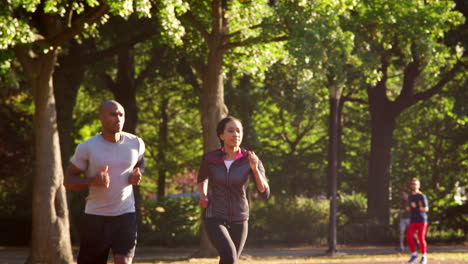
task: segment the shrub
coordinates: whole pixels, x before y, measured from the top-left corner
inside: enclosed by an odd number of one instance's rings
[[[394,235],[393,228],[390,226],[380,224],[375,222],[367,217],[367,197],[362,193],[356,193],[354,192],[350,194],[340,194],[338,200],[338,217],[337,221],[339,226],[337,235],[339,243],[371,243],[391,241]]]
[[[267,201],[255,200],[251,205],[251,210],[250,215],[251,221],[249,221],[250,229],[250,233],[248,243],[259,244],[264,241],[268,241],[268,243],[291,244],[307,243],[312,244],[323,244],[326,242],[329,210],[328,200],[323,200],[300,197],[285,198],[281,197],[272,197]]]
[[[139,234],[139,239],[142,244],[146,244],[166,246],[178,246],[195,244],[198,239],[198,232],[200,221],[200,210],[198,206],[198,200],[191,197],[183,197],[181,198],[167,198],[159,200],[149,199],[143,201],[142,218],[142,230]]]
[[[353,192],[352,194],[340,194],[338,198],[337,208],[338,214],[338,225],[343,226],[349,224],[360,224],[365,222],[366,217],[367,203],[367,199],[363,193],[357,193]]]

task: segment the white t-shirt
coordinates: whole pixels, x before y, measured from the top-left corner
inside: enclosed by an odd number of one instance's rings
[[[230,167],[234,161],[235,160],[224,160],[224,162],[227,168],[227,171],[229,171]]]
[[[89,194],[86,200],[86,204],[85,213],[90,214],[108,216],[115,216],[131,212],[135,212],[134,198],[132,185],[128,183],[129,178],[134,168],[138,161],[144,162],[143,158],[145,147],[143,140],[136,136],[122,131],[120,141],[115,143],[110,142],[106,140],[99,134],[79,144],[71,161],[75,166],[85,172],[86,177],[95,177],[97,173],[104,169],[108,165],[108,172],[110,179],[109,187],[89,185]],[[139,167],[143,168],[144,164]]]

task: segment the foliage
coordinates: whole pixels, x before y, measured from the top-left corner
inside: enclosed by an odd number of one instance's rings
[[[329,206],[328,200],[318,199],[314,199],[303,197],[283,197],[277,196],[265,201],[256,201],[251,203],[251,208],[249,234],[249,243],[264,243],[266,242],[276,244],[297,244],[301,243],[324,244],[326,240],[327,233]]]
[[[429,102],[416,105],[411,116],[405,115],[400,118],[401,132],[397,132],[395,147],[393,167],[395,194],[402,190],[406,189],[411,178],[416,177],[421,180],[421,191],[427,195],[430,202],[430,217],[434,222],[443,219],[443,213],[447,207],[455,205],[455,198],[459,189],[465,188],[468,184],[466,177],[459,177],[466,174],[467,166],[464,162],[464,155],[451,156],[455,153],[466,153],[468,146],[466,136],[467,128],[466,117],[454,114],[456,97],[448,96],[443,98],[435,98]],[[430,121],[425,117],[431,116]]]
[[[253,116],[254,128],[259,141],[260,155],[269,171],[268,177],[271,182],[271,187],[279,193],[288,196],[302,195],[311,196],[318,195],[324,191],[324,177],[326,150],[325,152],[326,140],[326,98],[324,94],[325,90],[319,90],[313,78],[307,70],[302,70],[294,65],[286,64],[286,62],[279,62],[272,66],[267,73],[262,89],[264,99],[259,102]]]
[[[139,90],[138,99],[140,105],[138,133],[145,141],[146,146],[147,168],[145,176],[156,182],[158,178],[160,169],[164,169],[168,187],[166,191],[173,190],[177,187],[171,184],[172,179],[182,173],[190,172],[198,169],[202,153],[201,128],[199,114],[197,90],[186,84],[176,71],[178,61],[177,50],[169,50],[165,56],[160,56],[161,68],[150,77]],[[162,115],[167,115],[167,141],[162,141],[160,127],[163,120]],[[154,192],[155,184],[144,186],[144,191],[148,193]],[[164,162],[157,158],[161,151],[165,157]]]
[[[464,20],[459,12],[454,11],[451,3],[444,1],[433,1],[429,2],[415,1],[389,1],[374,0],[370,1],[355,1],[353,5],[349,7],[350,16],[346,17],[344,24],[345,29],[354,32],[355,53],[362,62],[363,76],[367,76],[366,83],[374,84],[381,79],[383,73],[379,70],[383,61],[390,60],[389,70],[392,76],[389,80],[387,96],[394,100],[401,90],[401,83],[403,79],[402,68],[415,58],[421,61],[421,69],[424,69],[423,76],[417,86],[417,91],[422,91],[433,85],[436,80],[433,76],[438,76],[443,68],[441,65],[453,65],[453,59],[460,55],[443,44],[441,40],[446,32],[452,27],[459,25]]]
[[[30,203],[28,199],[28,194],[31,190],[32,161],[34,149],[31,142],[32,118],[33,108],[32,101],[29,94],[18,89],[3,87],[2,90],[4,96],[0,97],[0,118],[3,122],[0,126],[0,160],[2,160],[2,165],[0,171],[0,208],[1,216],[12,215],[18,215],[23,216],[29,214]]]
[[[342,226],[349,224],[357,224],[366,222],[367,199],[363,193],[356,193],[354,192],[350,194],[346,194],[340,193],[338,196],[338,225]]]
[[[370,150],[370,131],[369,122],[370,116],[367,110],[367,106],[357,102],[348,101],[344,103],[344,113],[342,119],[343,130],[341,140],[342,142],[340,146],[340,156],[341,164],[338,175],[338,190],[345,193],[350,193],[354,192],[359,193],[365,193],[367,189],[367,158]]]
[[[184,246],[194,244],[197,239],[198,228],[200,221],[200,211],[197,200],[192,198],[173,198],[159,199],[149,198],[143,200],[142,218],[143,228],[139,233],[139,239],[144,244],[167,246]]]

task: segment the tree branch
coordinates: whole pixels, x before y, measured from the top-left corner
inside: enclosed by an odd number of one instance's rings
[[[102,3],[98,6],[94,7],[88,12],[84,14],[84,16],[76,20],[74,24],[70,27],[48,40],[46,40],[48,44],[54,47],[62,46],[65,43],[73,38],[77,35],[84,31],[86,24],[93,24],[101,17],[109,11],[109,7],[106,3]]]
[[[106,73],[102,73],[101,76],[101,77],[110,91],[113,93],[114,93],[115,89],[115,83],[110,75]]]
[[[440,79],[438,83],[428,90],[414,95],[414,103],[419,102],[417,101],[425,100],[440,92],[445,85],[454,78],[457,73],[463,68],[468,68],[460,59],[453,67],[451,70],[444,74],[444,76]],[[468,57],[468,51],[465,51],[463,58],[464,57]]]
[[[198,81],[196,74],[193,71],[190,65],[187,61],[185,57],[182,57],[176,67],[178,73],[182,76],[186,83],[190,84],[194,89],[195,90],[197,95],[200,96],[202,88]]]
[[[152,73],[153,73],[155,68],[157,67],[161,57],[165,56],[164,55],[167,51],[167,46],[162,47],[164,48],[158,49],[155,53],[154,51],[153,55],[150,60],[146,65],[145,69],[139,74],[135,81],[135,87],[139,87],[144,80]]]
[[[156,31],[146,31],[148,32],[143,32],[128,40],[118,43],[115,45],[99,51],[81,56],[74,61],[68,63],[63,66],[70,67],[80,65],[88,65],[93,64],[104,59],[114,56],[122,50],[124,49],[128,49],[139,43],[143,42],[149,39],[156,34]]]
[[[188,25],[192,25],[202,36],[205,40],[207,42],[208,42],[210,38],[210,34],[209,33],[205,28],[196,18],[190,11],[189,11],[180,17],[181,21],[186,21]]]
[[[229,39],[230,38],[238,35],[242,32],[239,30],[237,31],[227,35],[226,37]],[[254,30],[252,29],[262,28],[262,24],[256,24],[258,25],[251,26],[247,29]]]
[[[305,137],[307,133],[311,131],[315,125],[315,123],[312,116],[310,114],[307,121],[308,121],[306,125],[302,131],[301,132],[299,126],[298,128],[297,133],[295,141],[295,145],[299,144],[300,141]]]
[[[281,123],[283,132],[280,132],[280,134],[281,138],[291,146],[292,144],[291,140],[290,140],[286,130],[286,124],[284,116],[284,113],[282,109],[281,109],[279,113]]]
[[[265,43],[276,42],[285,41],[289,39],[289,37],[285,36],[281,36],[266,40],[264,38],[260,37],[250,38],[243,41],[235,42],[231,42],[224,45],[223,45],[222,49],[226,50],[231,49],[236,47],[247,46],[256,44]]]
[[[413,60],[406,66],[404,70],[403,81],[402,90],[396,101],[403,101],[410,100],[413,95],[416,80],[420,75],[422,71],[421,68],[421,64],[420,59],[416,56],[414,54],[415,52],[413,51]]]
[[[354,102],[364,105],[368,105],[368,101],[365,100],[360,98],[356,98],[349,96],[344,96],[343,99],[344,102]]]
[[[13,50],[20,63],[25,71],[29,76],[33,76],[35,71],[34,68],[34,59],[36,56],[23,45],[17,45],[13,47]]]

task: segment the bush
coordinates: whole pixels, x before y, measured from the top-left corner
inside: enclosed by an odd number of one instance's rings
[[[168,246],[180,246],[196,244],[198,240],[198,233],[200,221],[200,210],[198,206],[198,200],[191,197],[185,197],[181,198],[167,198],[160,200],[148,199],[143,201],[142,218],[142,232],[139,232],[139,239],[142,244]]]
[[[427,237],[432,242],[453,242],[462,243],[468,241],[468,203],[459,205],[457,204],[451,204],[444,207],[440,206],[439,208],[435,207],[429,213],[429,229]]]
[[[329,200],[323,200],[300,197],[287,198],[279,197],[272,197],[267,201],[255,200],[251,205],[250,219],[249,224],[250,226],[248,243],[260,244],[264,241],[268,241],[268,243],[289,244],[298,244],[302,243],[317,244],[326,244],[328,230]]]
[[[367,199],[363,193],[357,193],[353,192],[352,194],[340,194],[338,198],[337,208],[338,214],[338,225],[343,226],[350,224],[363,224],[366,220],[367,203]]]
[[[354,192],[350,194],[340,194],[338,200],[338,223],[339,227],[338,234],[338,239],[339,243],[372,243],[393,241],[394,233],[393,227],[376,223],[367,217],[367,199],[365,195],[361,193],[356,193]]]

